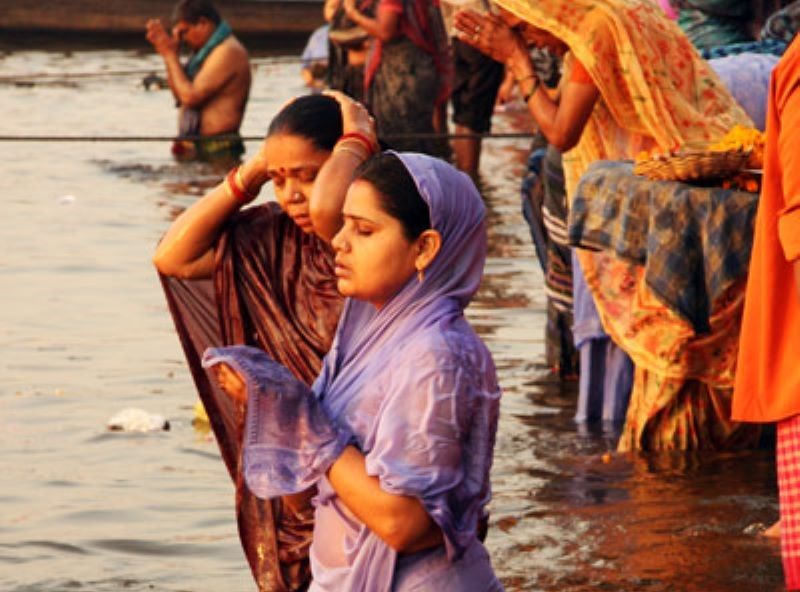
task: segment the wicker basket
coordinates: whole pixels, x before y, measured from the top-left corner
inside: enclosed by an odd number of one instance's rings
[[[747,163],[750,151],[745,150],[713,151],[692,150],[677,153],[673,155],[659,156],[646,160],[637,161],[634,166],[634,173],[656,180],[698,181],[723,178],[733,175],[742,169]]]

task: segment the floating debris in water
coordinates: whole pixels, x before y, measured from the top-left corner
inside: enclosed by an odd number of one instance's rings
[[[112,431],[139,432],[161,431],[170,429],[170,422],[160,415],[156,414],[152,414],[144,410],[136,408],[127,408],[122,410],[109,419],[107,423],[108,429]]]
[[[743,534],[753,536],[762,535],[767,528],[765,524],[760,522],[756,522],[747,526],[743,529]]]
[[[57,198],[57,203],[61,204],[62,205],[69,205],[73,204],[76,200],[76,196],[69,194],[65,195],[63,195]]]
[[[192,424],[196,426],[200,424],[205,426],[210,425],[210,420],[203,404],[201,401],[197,401],[193,408],[193,415]]]

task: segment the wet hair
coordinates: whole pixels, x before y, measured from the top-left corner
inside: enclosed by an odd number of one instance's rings
[[[341,109],[337,101],[330,97],[323,95],[305,95],[295,99],[280,111],[273,119],[268,129],[267,137],[279,134],[286,134],[299,136],[308,140],[315,145],[318,149],[332,151],[334,146],[343,133]]]
[[[173,23],[183,21],[190,24],[197,24],[201,18],[206,18],[216,26],[221,22],[221,18],[217,10],[209,0],[179,0],[176,4],[173,11]]]
[[[429,207],[420,194],[413,178],[403,163],[395,154],[381,153],[359,166],[355,173],[355,179],[368,182],[376,189],[380,197],[380,207],[388,214],[400,222],[405,236],[409,241],[413,241],[421,235],[423,231],[431,228]]]

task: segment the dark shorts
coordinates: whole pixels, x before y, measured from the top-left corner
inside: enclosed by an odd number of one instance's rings
[[[195,140],[177,140],[173,143],[172,152],[177,160],[196,160],[223,164],[229,162],[233,164],[238,162],[245,151],[244,143],[238,133],[231,133],[218,136],[210,136]]]
[[[489,131],[497,93],[504,76],[504,69],[502,64],[493,60],[460,40],[454,39],[453,44],[455,79],[451,97],[453,108],[453,120],[456,124],[464,126],[475,132],[484,133]]]

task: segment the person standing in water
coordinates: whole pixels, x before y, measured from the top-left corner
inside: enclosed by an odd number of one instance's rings
[[[158,19],[148,20],[146,27],[148,40],[162,57],[166,66],[169,85],[180,109],[179,120],[179,136],[172,148],[173,154],[181,160],[237,160],[244,152],[244,146],[238,132],[243,118],[251,84],[251,72],[248,53],[209,0],[180,0],[174,7],[172,32],[168,33]],[[179,45],[183,42],[193,51],[185,65],[179,62]]]

